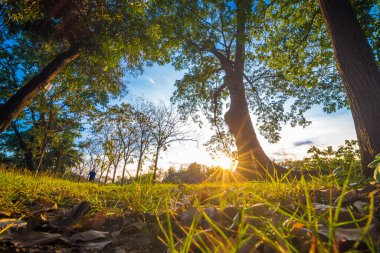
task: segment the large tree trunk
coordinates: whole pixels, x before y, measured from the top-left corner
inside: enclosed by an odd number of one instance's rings
[[[379,130],[380,120],[380,72],[378,67],[372,50],[365,37],[354,12],[348,0],[319,0],[320,6],[334,50],[338,70],[343,80],[344,86],[346,90],[353,117],[360,149],[361,159],[362,171],[365,176],[370,177],[373,173],[367,166],[373,159],[376,154],[380,153],[380,134]]]
[[[254,179],[267,178],[276,174],[281,175],[285,173],[285,169],[274,164],[265,153],[260,144],[257,137],[249,114],[249,110],[245,95],[245,90],[243,82],[236,74],[232,73],[228,77],[228,74],[225,79],[229,88],[231,102],[230,107],[225,116],[225,121],[229,127],[229,131],[233,134],[237,148],[238,158],[237,172],[247,179]]]
[[[234,137],[237,148],[238,158],[237,172],[247,179],[252,179],[267,178],[269,175],[274,176],[275,172],[282,175],[285,169],[279,166],[274,167],[274,165],[263,150],[258,140],[249,114],[249,110],[246,98],[244,82],[244,75],[246,36],[246,27],[247,17],[251,16],[252,3],[249,1],[237,1],[237,14],[236,47],[235,60],[233,66],[229,61],[223,60],[223,57],[219,57],[226,74],[224,80],[230,95],[230,107],[228,111],[225,115],[225,121]]]
[[[79,56],[79,50],[77,47],[73,47],[66,51],[60,54],[42,70],[39,74],[34,77],[24,86],[19,90],[4,104],[0,108],[0,133],[3,132],[20,113],[24,107],[30,103],[33,99],[54,77],[68,64]]]

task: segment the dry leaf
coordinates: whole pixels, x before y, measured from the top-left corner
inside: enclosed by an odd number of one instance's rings
[[[21,247],[27,247],[39,244],[45,244],[54,241],[58,239],[63,235],[60,234],[43,232],[33,231],[22,231],[12,232],[8,231],[7,236],[11,241],[14,245]]]
[[[49,222],[52,227],[61,228],[66,228],[78,223],[89,210],[90,208],[90,202],[84,201],[70,210],[66,216],[65,214],[66,217],[58,221],[53,222]]]
[[[84,242],[90,241],[101,238],[106,238],[110,235],[109,232],[106,232],[94,230],[91,230],[87,231],[75,234],[69,238],[71,242],[86,241]]]
[[[79,244],[76,244],[76,246],[80,246],[86,248],[86,249],[95,250],[99,252],[103,250],[108,244],[112,243],[111,239],[106,241],[100,242],[87,242]]]
[[[377,241],[378,243],[380,232],[377,224],[374,223],[369,226],[368,231],[366,234],[365,228],[342,228],[338,227],[334,229],[335,236],[338,242],[347,241],[358,241],[362,240],[365,236],[370,236],[375,244]],[[318,233],[323,235],[327,237],[329,236],[329,229],[327,226],[321,225],[319,229],[318,228]]]

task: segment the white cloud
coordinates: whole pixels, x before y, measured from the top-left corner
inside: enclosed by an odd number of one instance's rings
[[[150,77],[149,76],[148,80],[151,84],[155,85],[157,83]]]

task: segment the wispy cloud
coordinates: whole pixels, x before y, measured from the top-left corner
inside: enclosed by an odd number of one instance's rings
[[[272,155],[277,156],[287,157],[290,156],[295,156],[295,154],[293,153],[289,153],[282,151],[276,151],[278,152],[273,152]]]
[[[271,153],[270,157],[278,161],[282,161],[288,159],[296,159],[296,154],[291,152],[288,152],[284,149],[282,149]]]
[[[157,83],[150,77],[149,76],[148,80],[151,84],[155,85]]]
[[[297,141],[292,144],[296,147],[306,145],[310,145],[315,143],[311,140],[299,140],[301,141]]]

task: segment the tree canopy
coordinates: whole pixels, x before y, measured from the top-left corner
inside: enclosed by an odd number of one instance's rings
[[[171,101],[178,105],[182,116],[190,117],[202,125],[202,113],[212,125],[215,133],[207,144],[210,150],[221,150],[242,161],[241,167],[265,167],[272,163],[261,147],[256,135],[255,128],[271,143],[277,142],[281,139],[280,132],[285,124],[306,126],[311,123],[304,115],[314,105],[321,106],[325,112],[330,113],[350,106],[334,60],[334,52],[317,2],[308,0],[272,1],[255,0],[245,1],[190,1],[186,0],[154,1],[122,1],[96,0],[75,1],[59,0],[49,1],[45,0],[13,1],[6,0],[1,3],[0,26],[2,33],[0,37],[0,103],[0,123],[2,131],[14,121],[2,136],[1,141],[7,147],[3,151],[3,156],[13,156],[19,162],[27,156],[31,157],[30,168],[39,170],[41,166],[39,160],[54,154],[50,162],[59,169],[63,150],[80,154],[78,141],[85,126],[85,119],[96,118],[111,100],[126,94],[126,84],[123,78],[126,74],[139,75],[145,67],[155,63],[162,64],[171,62],[177,70],[186,70],[184,77],[175,83],[176,88]],[[157,143],[156,158],[172,139],[162,140],[161,134],[150,132],[149,128],[159,128],[159,111],[133,108],[128,119],[129,105],[114,106],[108,111],[107,127],[113,126],[115,135],[126,136],[132,128],[139,133],[140,140],[135,140],[138,144],[139,155],[136,176],[138,175],[150,143]],[[361,27],[372,50],[378,65],[380,61],[379,48],[380,34],[379,7],[376,0],[364,1],[351,1]],[[119,143],[104,148],[115,151],[113,147],[128,146],[121,137]],[[124,118],[108,118],[125,112]],[[125,122],[129,120],[136,122],[132,127]],[[156,116],[155,125],[150,121]],[[113,165],[116,171],[118,161]]]

